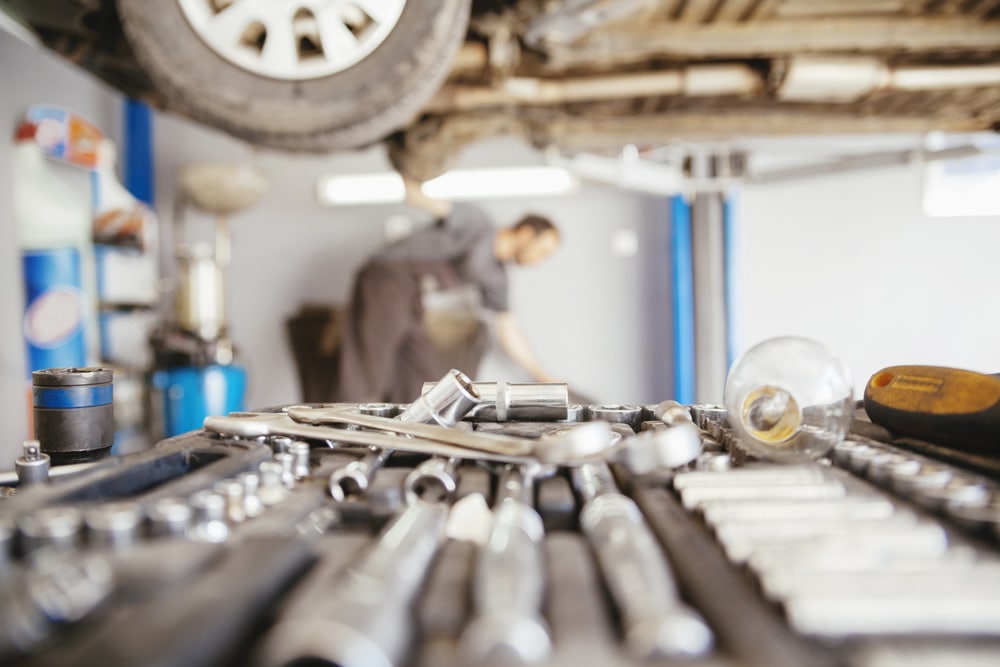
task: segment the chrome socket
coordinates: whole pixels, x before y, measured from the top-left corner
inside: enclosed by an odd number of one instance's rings
[[[456,471],[457,459],[447,459],[439,457],[433,457],[415,467],[404,479],[404,491],[406,503],[410,505],[420,500],[428,502],[443,502],[452,497],[457,488]]]
[[[285,470],[281,463],[274,461],[266,461],[259,464],[259,486],[258,495],[261,502],[265,508],[279,503],[285,498],[287,491],[283,483]]]
[[[234,480],[228,480],[217,483],[213,488],[214,492],[222,496],[226,502],[225,518],[228,523],[242,523],[247,517],[244,508],[243,485]]]
[[[293,475],[296,480],[303,480],[309,477],[310,465],[310,446],[307,442],[296,441],[290,445],[288,451],[293,457]]]
[[[229,530],[226,520],[227,502],[225,497],[220,494],[209,491],[202,491],[194,494],[189,498],[189,503],[193,510],[193,522],[189,534],[190,539],[197,541],[216,543],[223,542],[228,538]]]
[[[286,451],[277,453],[273,456],[274,461],[281,466],[281,483],[284,488],[290,490],[294,488],[296,483],[295,470],[295,456],[291,453]]]
[[[256,473],[246,472],[238,475],[235,480],[242,486],[243,508],[244,515],[248,518],[254,518],[258,516],[263,512],[264,506],[258,493],[260,486],[260,478]]]
[[[191,506],[181,500],[174,498],[164,498],[154,503],[147,511],[147,518],[149,522],[149,531],[152,537],[186,538],[188,534],[193,514]]]
[[[18,488],[26,488],[34,484],[48,482],[51,462],[49,455],[41,451],[41,446],[39,440],[30,440],[24,442],[22,446],[22,455],[15,459],[15,468],[18,481]]]
[[[82,513],[75,507],[55,506],[40,509],[33,513],[18,517],[17,523],[21,538],[21,549],[26,555],[44,547],[50,547],[60,550],[68,550],[77,546],[83,525]]]
[[[386,418],[393,418],[399,415],[401,410],[399,406],[389,403],[369,403],[360,405],[358,409],[361,414],[381,417]]]
[[[476,382],[472,385],[481,399],[468,415],[478,421],[488,421],[505,422],[515,420],[538,421],[571,421],[568,386],[562,383],[519,383],[497,382]],[[433,389],[437,383],[429,382],[423,385],[422,393],[426,393]]]
[[[115,502],[89,508],[83,514],[84,522],[88,531],[88,544],[93,547],[102,548],[123,549],[132,545],[138,540],[138,531],[143,519],[142,511],[137,504],[126,502]]]
[[[628,425],[634,431],[640,430],[643,416],[643,407],[634,405],[592,405],[585,408],[585,421],[605,421],[611,423],[619,423]]]
[[[471,380],[463,373],[457,370],[451,370],[446,376],[404,409],[398,417],[401,421],[436,424],[446,427],[452,427],[480,403],[480,397]]]

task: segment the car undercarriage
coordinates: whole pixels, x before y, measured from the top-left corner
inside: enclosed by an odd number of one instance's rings
[[[313,3],[303,0],[291,27],[297,39],[297,61],[284,60],[292,88],[272,90],[273,99],[242,99],[235,87],[214,107],[185,85],[196,73],[182,71],[166,79],[152,63],[144,32],[133,27],[143,19],[155,25],[162,4],[97,0],[31,2],[6,0],[2,8],[33,29],[45,44],[127,94],[162,108],[195,118],[256,144],[294,151],[325,152],[387,142],[396,167],[422,179],[439,174],[462,147],[485,136],[516,135],[539,147],[554,146],[565,152],[640,144],[760,135],[990,130],[1000,122],[1000,3],[995,0],[578,0],[559,3],[499,1],[448,4],[451,19],[435,19],[437,29],[463,34],[454,44],[427,46],[437,63],[418,88],[394,90],[383,80],[343,81],[343,103],[336,108],[319,99],[311,106],[308,90],[346,75],[389,50],[391,34],[350,67],[306,65],[320,51],[330,23],[352,26],[350,14],[304,16]],[[257,63],[221,46],[202,58],[218,60],[214,86],[226,89],[230,75],[260,79],[257,90],[283,76],[267,51],[270,22],[253,22],[255,0],[187,0],[175,4],[189,21],[194,4],[208,5],[217,21],[245,5],[245,20],[259,31],[240,33],[263,43]],[[368,17],[370,2],[341,3]],[[403,14],[391,31],[411,38]],[[399,81],[419,76],[400,65]],[[198,33],[210,47],[211,23]],[[379,105],[392,109],[391,118],[380,115]],[[355,118],[363,105],[364,122]]]

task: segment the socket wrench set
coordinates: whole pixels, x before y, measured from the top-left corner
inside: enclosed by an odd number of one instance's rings
[[[0,664],[16,666],[283,666],[620,665],[663,664],[755,666],[1000,664],[1000,485],[996,480],[852,431],[820,460],[774,463],[749,456],[724,407],[663,404],[571,406],[565,384],[475,383],[453,370],[409,405],[372,404],[300,405],[206,419],[205,428],[171,439],[145,452],[50,467],[46,443],[28,442],[0,505]]]

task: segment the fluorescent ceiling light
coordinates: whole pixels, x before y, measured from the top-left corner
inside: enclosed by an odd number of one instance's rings
[[[422,191],[429,197],[453,201],[528,196],[544,196],[564,194],[578,187],[578,180],[565,169],[557,167],[514,167],[504,168],[453,170],[423,184]],[[401,177],[395,173],[371,174],[321,177],[317,185],[317,194],[321,204],[331,206],[398,203],[405,200],[405,190]]]
[[[317,195],[322,205],[347,205],[393,203],[403,202],[405,195],[405,190],[401,177],[395,173],[377,173],[360,175],[328,176],[319,178]]]
[[[472,169],[451,171],[423,184],[422,191],[429,197],[450,200],[464,200],[498,198],[520,196],[536,196],[564,194],[574,189],[578,182],[565,168],[540,166],[531,167],[480,169]]]

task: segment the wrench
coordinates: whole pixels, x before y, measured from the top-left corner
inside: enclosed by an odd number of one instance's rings
[[[437,425],[361,414],[338,408],[312,408],[301,406],[288,407],[287,415],[293,420],[303,425],[329,426],[335,424],[350,425],[391,432],[431,441],[508,456],[522,456],[529,455],[533,447],[529,440],[494,434],[481,434],[442,428]]]
[[[521,664],[545,660],[552,651],[552,642],[547,628],[539,613],[544,593],[544,529],[542,519],[531,506],[532,480],[519,466],[507,466],[500,479],[492,529],[489,540],[480,548],[473,590],[476,612],[474,619],[466,628],[460,640],[460,649],[470,663],[498,658],[508,660],[514,655]]]
[[[412,625],[408,617],[426,572],[444,539],[444,529],[449,508],[446,504],[417,502],[397,517],[369,551],[337,580],[335,587],[317,604],[295,610],[268,631],[255,664],[261,667],[279,667],[291,664],[333,664],[345,667],[393,666],[401,664],[412,639]]]
[[[433,425],[401,421],[350,412],[340,408],[311,408],[303,406],[292,406],[286,411],[297,423],[322,425],[345,424],[383,430],[481,451],[512,457],[531,456],[543,462],[572,464],[592,460],[601,460],[610,452],[616,441],[612,439],[611,430],[607,423],[599,421],[567,426],[535,441],[494,433],[461,431],[453,429],[443,429]]]
[[[452,370],[430,390],[404,409],[395,421],[406,423],[435,424],[449,428],[453,426],[478,403],[479,398],[468,377],[456,370]],[[380,449],[373,448],[362,460],[353,462],[331,474],[329,487],[334,500],[343,501],[348,497],[364,495],[374,474],[383,466],[393,452],[392,448]]]
[[[708,652],[713,644],[712,632],[699,614],[681,602],[667,561],[635,502],[618,492],[607,466],[585,465],[572,471],[574,484],[585,503],[580,515],[580,525],[596,555],[611,594],[621,612],[627,649],[636,657],[701,656]]]
[[[329,426],[303,424],[294,420],[286,413],[263,413],[241,412],[228,415],[207,417],[204,424],[205,430],[223,435],[253,438],[283,435],[297,438],[336,441],[341,443],[399,450],[422,454],[493,460],[509,462],[529,462],[533,460],[531,456],[532,442],[526,440],[519,443],[520,454],[503,454],[465,445],[455,445],[419,437],[405,438],[387,433],[348,430]],[[389,423],[398,423],[388,419]]]
[[[345,444],[394,449],[433,456],[452,457],[508,463],[531,463],[538,462],[571,465],[604,460],[616,444],[608,424],[603,422],[589,422],[573,425],[537,440],[497,436],[493,434],[459,431],[422,424],[405,424],[396,420],[353,414],[334,409],[329,420],[316,424],[301,423],[285,413],[263,413],[243,412],[205,418],[205,430],[223,435],[251,438],[276,436],[280,435],[298,438],[340,442]],[[325,425],[328,421],[348,424],[355,423],[377,428],[387,428],[412,437],[406,438],[386,433],[348,430]],[[318,409],[300,408],[307,412],[322,412]],[[300,407],[288,409],[299,414]]]
[[[311,408],[303,406],[291,406],[286,413],[295,421],[313,428],[320,428],[324,425],[337,424],[353,425],[382,430],[477,451],[515,458],[531,457],[543,462],[560,463],[571,465],[584,462],[602,460],[609,454],[617,443],[608,424],[600,421],[568,425],[535,440],[479,431],[472,432],[441,428],[433,425],[401,421],[352,412],[338,408]],[[344,433],[338,429],[331,429],[337,433]],[[349,442],[345,437],[338,439]]]

